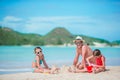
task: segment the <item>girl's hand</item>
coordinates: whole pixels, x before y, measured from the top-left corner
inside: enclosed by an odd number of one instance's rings
[[[100,67],[98,65],[94,65],[95,68]]]

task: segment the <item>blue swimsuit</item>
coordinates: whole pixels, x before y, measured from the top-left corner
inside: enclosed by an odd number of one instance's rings
[[[32,68],[32,72],[35,72],[33,71],[37,68]],[[41,61],[40,59],[39,64],[42,64],[42,60]],[[36,63],[36,60],[35,61]]]

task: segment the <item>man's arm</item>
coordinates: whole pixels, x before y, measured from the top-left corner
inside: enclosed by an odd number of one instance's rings
[[[77,62],[78,64],[79,54],[77,50],[76,51],[76,55],[74,59],[73,65],[76,66]]]
[[[87,50],[86,46],[83,46],[82,49],[82,64],[84,67],[85,69],[86,67],[86,56]]]

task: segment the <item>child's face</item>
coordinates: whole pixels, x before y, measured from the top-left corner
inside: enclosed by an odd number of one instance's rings
[[[36,55],[41,55],[42,54],[42,50],[40,49],[36,49]]]

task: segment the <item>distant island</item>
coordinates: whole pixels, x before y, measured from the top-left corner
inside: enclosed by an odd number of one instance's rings
[[[74,35],[71,33],[66,29],[62,27],[58,27],[54,29],[45,35],[43,36],[39,34],[33,34],[21,33],[13,30],[7,27],[4,27],[0,26],[0,45],[42,45],[40,46],[47,45],[66,45],[64,46],[74,45],[73,40],[74,40],[77,35],[78,37],[78,35],[82,37],[85,41],[85,44],[88,44],[94,46],[119,46],[120,44],[120,40],[116,41],[110,42],[106,40],[92,37],[86,36],[87,35],[82,35],[78,34]]]

